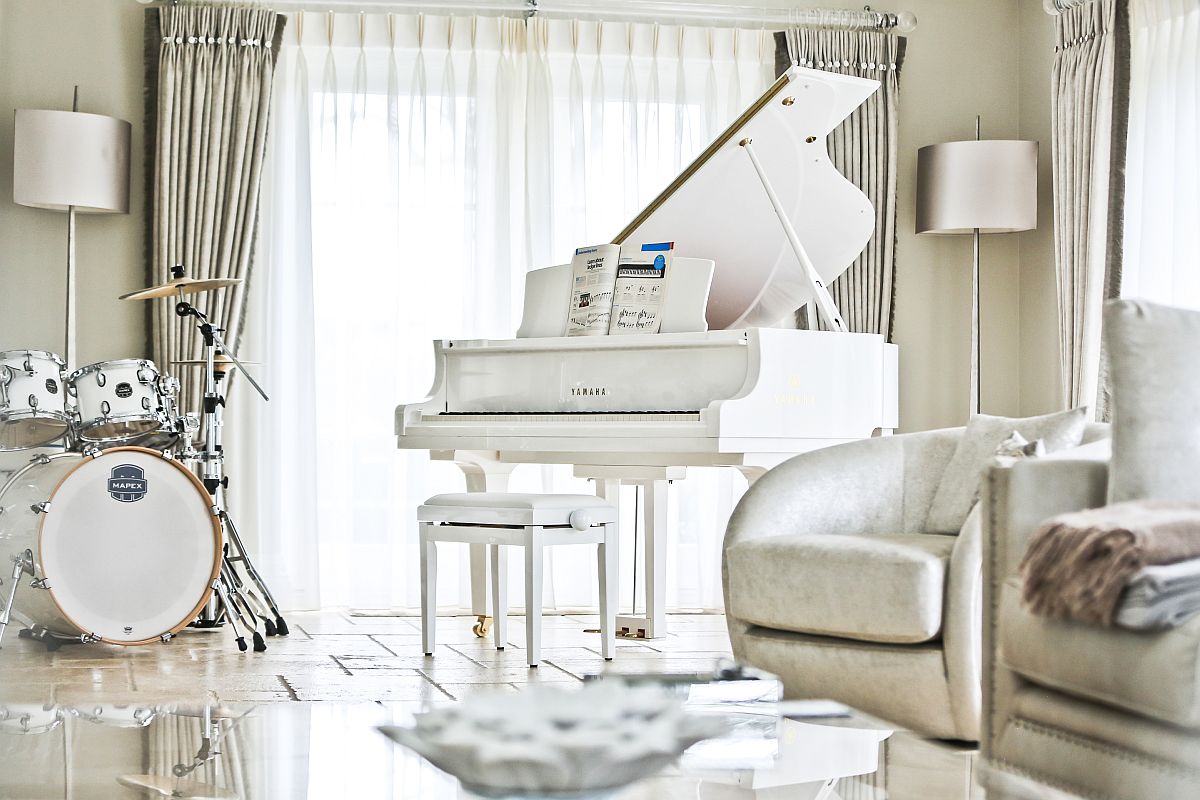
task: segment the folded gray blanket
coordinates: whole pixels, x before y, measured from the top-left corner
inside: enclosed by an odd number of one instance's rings
[[[1138,630],[1149,630],[1176,627],[1200,613],[1200,559],[1193,559],[1173,564],[1145,567],[1134,574],[1121,598],[1114,622],[1121,627]]]
[[[1034,534],[1020,566],[1023,582],[1023,601],[1034,613],[1053,618],[1071,619],[1105,625],[1113,625],[1121,598],[1134,575],[1146,567],[1169,564],[1200,558],[1200,504],[1146,500],[1127,502],[1057,516],[1047,521]]]

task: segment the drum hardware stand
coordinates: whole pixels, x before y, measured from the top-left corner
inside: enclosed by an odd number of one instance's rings
[[[34,576],[33,557],[31,550],[26,550],[18,556],[13,556],[12,560],[14,565],[11,577],[7,600],[3,610],[0,614],[0,646],[3,642],[3,637],[11,618],[11,614],[18,585],[23,574]],[[0,586],[4,582],[0,580]]]
[[[215,357],[218,350],[226,355],[237,366],[258,394],[267,402],[270,398],[220,337],[221,329],[214,326],[205,315],[185,300],[181,288],[175,310],[179,317],[195,317],[204,340],[205,358],[204,431],[204,451],[184,454],[201,462],[201,481],[212,497],[225,539],[220,575],[214,583],[214,591],[234,632],[239,650],[247,650],[243,629],[251,631],[255,653],[267,649],[258,628],[260,619],[267,636],[288,635],[290,631],[268,587],[248,556],[235,526],[225,508],[224,495],[229,483],[223,469],[224,450],[221,440],[222,419],[225,402],[218,383],[225,377],[215,370]],[[218,612],[200,620],[197,627],[214,627],[220,623]],[[248,583],[243,581],[236,567],[242,565],[249,579]]]
[[[200,747],[190,764],[180,763],[173,765],[171,772],[174,777],[181,778],[194,772],[201,767],[213,761],[222,755],[220,748],[221,740],[232,732],[245,717],[257,708],[251,707],[232,720],[226,730],[222,732],[219,720],[213,719],[211,706],[205,705],[202,720],[201,743]]]

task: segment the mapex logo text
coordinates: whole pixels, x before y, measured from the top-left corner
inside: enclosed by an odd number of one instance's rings
[[[144,498],[148,491],[148,484],[143,469],[137,466],[129,464],[123,464],[113,468],[107,484],[109,494],[116,500],[123,502],[135,502]]]

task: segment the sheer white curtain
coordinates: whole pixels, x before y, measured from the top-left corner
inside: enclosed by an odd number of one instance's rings
[[[1200,66],[1200,0],[1132,0],[1130,8],[1131,40],[1130,114],[1126,182],[1125,257],[1121,295],[1149,299],[1180,306],[1200,308]]]
[[[567,261],[576,246],[608,240],[770,82],[775,45],[766,31],[508,18],[293,13],[277,70],[271,171],[265,188],[256,311],[263,321],[247,334],[261,352],[275,396],[258,429],[258,540],[267,571],[291,607],[343,606],[361,610],[402,611],[420,605],[414,508],[432,493],[463,490],[463,479],[455,467],[394,446],[393,415],[397,403],[419,401],[431,385],[433,338],[510,338],[518,325],[525,270]],[[675,608],[719,608],[719,554],[724,525],[745,484],[730,471],[699,470],[672,491],[668,603]],[[556,548],[547,570],[547,604],[565,610],[595,603],[590,548]],[[592,492],[565,468],[522,466],[513,475],[514,490]],[[469,607],[465,547],[456,560],[448,549],[439,562],[439,604],[448,609]],[[520,606],[521,564],[512,562],[513,606]],[[632,561],[625,557],[622,595],[630,602]],[[632,556],[632,524],[625,524],[624,554]]]

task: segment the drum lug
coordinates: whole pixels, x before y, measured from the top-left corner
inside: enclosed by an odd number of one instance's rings
[[[24,362],[23,367],[26,372],[28,377],[33,377],[36,373],[32,363],[32,354],[27,354],[27,357]]]
[[[47,578],[43,577],[44,578],[37,578],[30,582],[30,587],[36,589],[50,590],[50,586],[47,581]]]
[[[35,503],[30,506],[31,511],[37,514],[49,513],[52,504],[48,501],[43,501],[41,502]]]
[[[214,504],[210,507],[211,513],[212,511],[213,516],[220,517],[221,513],[220,507],[216,504]]]
[[[168,633],[161,634],[160,639],[162,643],[166,644],[170,642],[174,638],[174,634],[168,632]]]
[[[105,640],[98,634],[92,632],[81,634],[79,638],[80,642],[84,644],[95,643],[101,643]]]
[[[163,459],[169,461],[173,461],[175,457],[174,452],[163,450],[160,454]]]
[[[20,555],[15,555],[11,557],[11,561],[16,565],[20,566],[20,572],[14,572],[14,578],[17,578],[22,572],[27,573],[32,576],[36,573],[34,568],[32,551],[28,549]]]
[[[50,457],[44,454],[39,454],[34,456],[30,459],[31,463],[42,465],[50,463]]]
[[[89,444],[83,449],[82,454],[86,457],[95,459],[102,455],[103,451],[97,444]]]

